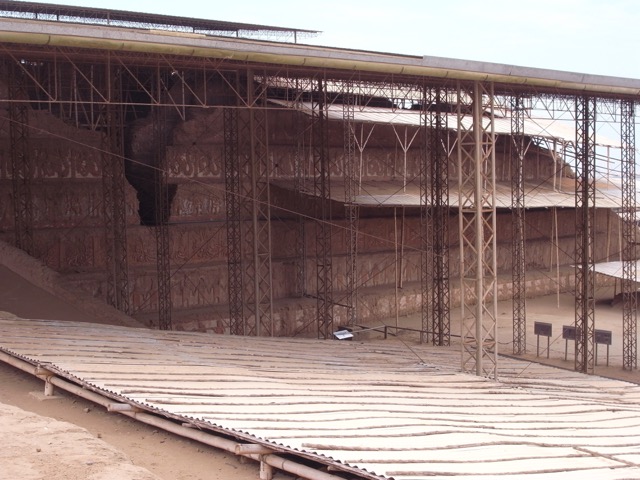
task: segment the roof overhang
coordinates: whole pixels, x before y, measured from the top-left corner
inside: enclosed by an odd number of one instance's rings
[[[609,262],[605,262],[595,263],[594,267],[594,271],[597,273],[618,279],[624,279],[623,265],[623,261],[613,261]],[[640,266],[640,260],[636,260],[636,271]],[[637,283],[637,276],[634,280]]]
[[[73,25],[34,20],[21,20],[2,18],[0,22],[0,42],[46,46],[69,47],[131,52],[225,59],[244,62],[324,69],[334,69],[346,72],[376,73],[388,75],[427,77],[455,81],[483,81],[509,85],[513,88],[529,89],[535,92],[543,92],[574,94],[578,92],[604,96],[640,96],[640,80],[550,70],[428,56],[419,57],[394,54],[270,42],[161,31],[131,29],[77,24]]]
[[[353,122],[387,125],[419,127],[421,123],[421,113],[417,110],[365,106],[361,108],[355,107]],[[569,143],[575,142],[575,122],[547,119],[525,118],[524,123],[524,134],[529,137],[563,141]],[[447,129],[456,130],[462,125],[466,131],[471,128],[473,121],[472,115],[463,115],[459,117],[455,114],[445,114]],[[493,129],[496,134],[503,135],[512,135],[511,117],[496,117],[493,122]],[[294,108],[308,115],[313,115],[313,105],[308,102],[292,102],[269,99],[273,103],[290,108]],[[328,120],[344,121],[343,104],[332,104],[324,106]],[[608,138],[602,134],[598,134],[596,140],[597,145],[620,148],[620,142]],[[487,129],[490,121],[489,117],[484,117],[483,121]]]
[[[416,208],[421,207],[421,196],[419,182],[415,178],[405,181],[401,179],[391,180],[371,180],[359,182],[357,192],[353,202],[360,207],[378,208],[401,207]],[[546,183],[525,182],[525,209],[575,208],[575,190],[571,189],[572,184],[554,186]],[[615,209],[620,207],[621,192],[617,186],[605,182],[597,185],[595,197],[596,208]],[[500,210],[512,210],[512,194],[510,182],[496,182],[494,191],[496,208]],[[342,180],[332,180],[330,196],[331,200],[337,203],[345,204],[345,186]],[[448,187],[449,194],[444,203],[450,208],[458,208],[460,196],[459,185],[452,182]],[[292,179],[279,179],[271,181],[272,185],[291,191],[296,191],[296,182]],[[308,190],[300,190],[300,194],[311,197],[315,196],[315,192]],[[431,204],[431,199],[426,197],[427,205]]]
[[[96,7],[85,7],[57,4],[26,1],[0,0],[0,16],[17,19],[50,20],[70,24],[90,24],[108,27],[114,26],[134,28],[151,28],[179,32],[190,32],[221,35],[225,32],[237,35],[241,32],[281,32],[312,35],[320,32],[311,30],[254,24],[164,15]]]

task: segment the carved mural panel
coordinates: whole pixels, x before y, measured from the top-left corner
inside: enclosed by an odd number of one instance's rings
[[[186,268],[173,272],[171,279],[171,286],[172,308],[177,309],[205,308],[227,303],[227,266],[223,265],[195,268]],[[152,312],[157,311],[157,283],[154,270],[133,270],[131,274],[131,298],[134,311],[139,312]]]
[[[102,185],[101,181],[86,181],[70,180],[54,182],[48,181],[44,182],[39,180],[32,184],[31,188],[33,207],[32,211],[34,226],[38,228],[55,228],[100,227],[104,226]],[[14,229],[12,187],[11,182],[5,182],[0,188],[0,228],[10,230]],[[126,183],[125,188],[128,223],[137,223],[136,200],[134,190]]]
[[[58,144],[51,142],[34,142],[35,145],[31,152],[35,179],[97,179],[101,178],[101,157],[99,150],[66,143]]]
[[[173,146],[167,147],[167,163],[169,166],[169,175],[170,179],[191,178],[214,178],[218,179],[222,178],[222,147],[219,145],[203,144],[205,145]]]
[[[178,185],[177,192],[172,204],[172,217],[178,221],[209,221],[213,219],[225,219],[224,186],[222,183],[193,183],[185,182]]]

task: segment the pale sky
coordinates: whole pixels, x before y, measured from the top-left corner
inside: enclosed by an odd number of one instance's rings
[[[640,79],[640,64],[637,60],[637,51],[640,46],[640,0],[343,0],[234,0],[218,1],[195,0],[111,0],[100,2],[89,0],[39,0],[49,3],[108,8],[219,20],[318,30],[324,32],[317,37],[303,41],[309,44],[415,55],[425,55],[491,62]]]

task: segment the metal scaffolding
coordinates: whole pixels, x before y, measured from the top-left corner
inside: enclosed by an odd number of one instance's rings
[[[526,288],[525,239],[525,203],[524,180],[524,161],[526,153],[525,130],[525,118],[526,110],[523,96],[517,95],[512,97],[511,120],[511,132],[512,137],[511,164],[512,252],[512,301],[513,323],[513,355],[522,355],[526,353]]]
[[[238,134],[244,148],[240,156],[240,173],[247,175],[246,181],[240,180],[242,214],[247,219],[242,237],[244,245],[243,262],[245,276],[243,281],[245,300],[244,335],[273,336],[277,331],[274,323],[272,295],[270,189],[269,181],[271,167],[268,154],[268,134],[266,105],[267,97],[267,83],[263,76],[262,82],[254,78],[254,71],[249,69],[246,73],[246,84],[241,86],[243,107],[240,113],[240,120]]]
[[[325,80],[321,78],[316,78],[314,83],[312,117],[312,145],[314,192],[318,205],[316,219],[316,263],[317,285],[317,330],[318,338],[330,339],[333,331],[333,292],[331,234],[330,172],[330,161],[328,149],[328,131],[326,107],[327,103],[325,85]]]
[[[156,104],[152,106],[153,137],[155,153],[153,174],[155,211],[154,233],[156,244],[157,289],[158,307],[158,328],[162,330],[172,330],[171,272],[170,261],[170,242],[168,224],[170,204],[168,196],[168,168],[166,160],[167,137],[166,126],[167,122],[166,113],[166,107],[161,105],[161,99],[166,86],[162,73],[159,68],[155,76],[155,84]]]
[[[450,342],[450,299],[449,276],[449,160],[447,149],[447,140],[448,136],[447,123],[445,112],[448,91],[442,88],[433,89],[434,96],[432,104],[433,110],[430,115],[430,139],[429,143],[431,176],[430,192],[432,215],[432,266],[431,270],[433,275],[432,318],[431,326],[433,345],[448,346]]]
[[[449,170],[457,170],[459,186],[458,204],[462,317],[462,369],[480,375],[497,376],[497,291],[494,112],[500,99],[511,99],[511,173],[512,197],[513,353],[526,354],[524,157],[526,112],[525,100],[549,102],[548,109],[559,117],[575,110],[576,142],[576,370],[592,372],[594,365],[593,271],[595,188],[595,95],[574,97],[576,90],[546,86],[540,93],[524,84],[461,80],[456,94],[449,79],[435,78],[419,64],[411,74],[346,70],[296,64],[285,65],[223,56],[208,57],[166,52],[113,51],[107,55],[92,47],[14,44],[3,43],[0,50],[7,66],[9,130],[16,245],[33,252],[33,211],[30,184],[34,175],[29,153],[29,111],[47,111],[70,126],[102,132],[102,162],[109,301],[125,312],[129,310],[124,158],[129,142],[123,132],[130,123],[141,132],[153,125],[153,150],[130,160],[156,169],[145,193],[154,194],[158,313],[158,327],[171,329],[172,321],[168,171],[165,157],[172,128],[196,109],[220,108],[223,113],[224,145],[223,149],[229,308],[228,332],[240,335],[275,335],[282,332],[273,315],[271,172],[268,123],[271,113],[289,103],[311,108],[309,126],[300,118],[308,118],[294,109],[293,128],[279,139],[284,144],[293,138],[292,168],[276,170],[282,183],[294,181],[301,207],[276,206],[289,219],[296,215],[295,280],[282,287],[285,295],[315,295],[318,338],[333,337],[335,300],[332,241],[331,176],[339,171],[329,154],[343,151],[345,194],[346,255],[345,286],[348,325],[358,320],[358,238],[360,179],[369,175],[376,181],[398,175],[399,157],[391,167],[371,154],[382,165],[379,172],[361,170],[368,159],[363,153],[375,124],[387,123],[390,129],[372,142],[388,148],[392,127],[403,151],[403,189],[407,189],[416,173],[411,142],[402,142],[395,127],[416,128],[413,109],[421,108],[419,132],[424,148],[420,158],[421,236],[406,243],[412,249],[418,241],[423,254],[420,275],[423,297],[422,330],[436,346],[450,344]],[[637,368],[636,274],[635,119],[633,93],[611,94],[601,95],[622,104],[623,226],[624,268],[623,368]],[[449,124],[457,113],[458,168],[449,162]],[[339,122],[341,104],[343,145],[329,142],[329,115]],[[306,272],[306,241],[315,243],[315,271]],[[392,122],[378,120],[379,110],[398,114]],[[207,181],[221,189],[222,180],[206,172]],[[411,260],[407,260],[409,280],[417,279]],[[389,287],[387,270],[375,280]],[[306,285],[316,275],[316,287]],[[226,82],[226,91],[217,90]],[[281,270],[293,271],[288,264]]]
[[[15,236],[15,246],[30,254],[34,254],[33,221],[33,201],[31,191],[31,185],[33,178],[33,167],[31,157],[29,139],[29,105],[26,101],[27,97],[25,81],[26,73],[17,62],[9,61],[6,67],[9,104],[8,108],[9,120],[10,153]]]
[[[432,314],[434,289],[433,287],[434,281],[432,269],[433,265],[432,259],[433,253],[433,211],[431,207],[430,186],[432,181],[431,170],[432,154],[430,140],[432,136],[429,130],[433,122],[432,113],[434,100],[432,90],[424,85],[422,92],[420,127],[422,131],[422,146],[419,166],[420,182],[420,238],[421,246],[420,250],[421,308],[421,326],[420,339],[421,343],[432,341],[433,337],[432,322]]]
[[[121,90],[121,74],[120,69],[112,67],[109,61],[105,70],[105,83],[108,100],[104,105],[102,139],[103,212],[105,225],[105,244],[107,277],[107,302],[125,313],[130,314],[128,259],[125,181],[125,165],[123,136],[124,132]]]
[[[292,128],[293,134],[295,140],[294,163],[294,190],[300,196],[305,188],[306,178],[306,174],[304,166],[307,155],[305,148],[305,136],[306,130],[304,126],[307,120],[306,116],[299,112],[301,99],[299,94],[294,101],[295,111]],[[306,236],[306,221],[305,216],[298,214],[296,222],[295,257],[296,295],[303,298],[307,293],[307,272],[306,263],[307,259]],[[300,90],[298,78],[296,80],[296,90]]]
[[[623,268],[622,288],[623,298],[623,369],[630,370],[637,368],[637,255],[637,249],[638,239],[636,233],[638,220],[637,215],[636,197],[635,112],[635,103],[631,101],[621,101],[621,139],[622,195],[621,203],[623,255],[622,253]]]
[[[243,284],[241,209],[240,204],[240,167],[238,129],[238,111],[237,106],[228,106],[223,108],[224,150],[225,201],[226,211],[227,260],[228,270],[229,326],[230,335],[244,335],[243,296],[244,289]],[[234,77],[233,85],[237,87],[237,78]]]
[[[307,190],[308,178],[309,173],[306,166],[309,156],[308,148],[312,140],[306,136],[310,134],[310,127],[307,115],[301,112],[304,108],[304,95],[311,91],[311,78],[297,77],[279,78],[285,92],[283,96],[289,101],[292,109],[291,125],[288,130],[293,140],[293,180],[294,190],[298,199],[302,198]],[[296,215],[296,224],[293,228],[295,237],[295,258],[294,262],[295,276],[295,289],[294,296],[303,297],[307,295],[307,252],[306,215],[298,208],[293,205],[291,209]],[[306,320],[299,328],[304,329],[315,323],[315,317]]]
[[[447,144],[448,135],[446,114],[447,90],[440,87],[426,87],[423,91],[423,97],[421,113],[421,126],[424,130],[424,151],[420,165],[421,223],[422,246],[421,251],[422,319],[421,341],[424,341],[425,332],[434,345],[445,346],[450,345],[450,299],[449,268],[449,159]]]
[[[356,154],[354,116],[356,99],[353,89],[353,83],[346,80],[343,84],[343,121],[344,143],[344,158],[345,212],[347,249],[346,268],[346,293],[347,321],[348,325],[355,325],[357,320],[358,283],[357,274],[357,252],[359,208],[356,201],[358,187],[357,176]]]
[[[462,345],[462,370],[484,376],[497,377],[497,286],[495,176],[494,94],[492,84],[475,82],[468,90],[459,85],[458,93],[459,218],[462,319],[461,341]],[[470,128],[466,127],[462,120],[465,106],[471,109],[473,119]],[[467,105],[466,97],[470,99],[471,104]]]
[[[576,176],[575,199],[576,224],[575,229],[575,323],[576,329],[575,352],[575,370],[584,373],[593,373],[595,364],[594,350],[595,318],[595,264],[594,255],[596,191],[595,186],[595,150],[596,118],[596,101],[594,97],[578,95],[575,99],[576,105]]]

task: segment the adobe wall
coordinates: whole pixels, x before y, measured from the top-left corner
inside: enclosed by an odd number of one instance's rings
[[[193,111],[173,128],[166,152],[170,183],[178,186],[172,204],[169,230],[174,318],[180,328],[219,330],[227,313],[227,276],[222,121],[220,110]],[[35,257],[64,276],[68,285],[104,299],[106,295],[106,262],[102,204],[100,134],[69,126],[44,111],[31,111],[31,156],[34,167],[33,196]],[[394,218],[389,209],[366,209],[359,222],[358,259],[362,322],[395,313],[396,254],[400,257],[403,287],[400,304],[403,315],[420,309],[420,222],[418,209],[407,209],[404,222]],[[298,220],[289,212],[274,208],[272,226],[273,290],[279,334],[290,334],[310,327],[308,318],[314,318],[315,302],[296,297],[296,251]],[[137,191],[126,183],[127,234],[131,300],[135,317],[152,321],[157,306],[154,228],[140,225]],[[551,233],[556,223],[551,210],[527,211],[527,269],[549,270],[554,264],[557,250],[561,266],[573,261],[575,215],[572,209],[557,210],[559,246],[556,250]],[[392,127],[376,126],[363,153],[363,181],[397,179],[405,174],[403,153]],[[269,153],[274,179],[290,179],[294,172],[293,123],[307,120],[295,112],[270,112]],[[0,138],[0,241],[13,242],[13,219],[9,153],[6,119],[0,118],[5,125]],[[617,259],[619,222],[606,210],[597,211],[595,255],[597,260]],[[335,216],[332,240],[334,291],[337,299],[346,282],[346,240],[340,205],[334,205]],[[498,271],[507,275],[511,268],[511,218],[509,212],[499,212],[497,219]],[[549,180],[553,173],[553,161],[544,151],[531,149],[525,168],[527,179]],[[306,253],[306,292],[313,294],[316,287],[314,252],[317,227],[312,219],[304,224]],[[341,123],[330,122],[330,152],[332,177],[342,177],[343,133]],[[449,228],[451,278],[459,275],[457,217],[451,216]],[[510,179],[508,142],[499,138],[496,148],[498,180]],[[419,145],[415,144],[407,151],[407,178],[416,178],[418,171]],[[296,196],[273,189],[280,206],[298,208]],[[131,126],[133,135],[148,135],[148,125]],[[554,280],[547,280],[545,288],[538,286],[535,293],[555,291]],[[336,307],[336,321],[343,321],[344,309]],[[307,142],[304,169],[311,169]],[[395,239],[404,238],[404,245],[396,250]],[[455,175],[455,161],[449,173]],[[458,299],[452,289],[452,303]]]

